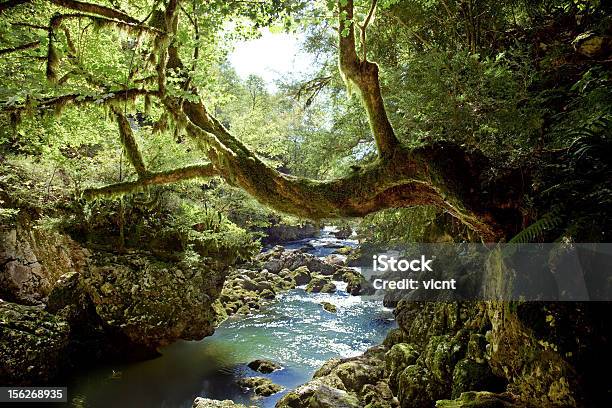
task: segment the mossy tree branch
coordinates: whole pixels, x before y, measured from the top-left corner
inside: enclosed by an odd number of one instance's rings
[[[201,179],[205,179],[216,176],[217,172],[211,163],[202,165],[193,165],[171,170],[156,172],[150,172],[136,180],[112,184],[96,188],[91,188],[84,190],[83,196],[88,199],[132,193],[151,185],[160,185],[173,183],[186,180]]]
[[[0,56],[12,53],[26,50],[38,47],[40,45],[40,41],[34,41],[32,42],[31,42],[13,47],[2,49],[0,49]]]
[[[96,104],[100,105],[109,104],[114,102],[129,101],[135,100],[138,96],[159,96],[158,90],[152,90],[140,88],[130,88],[128,89],[114,89],[102,94],[87,94],[73,93],[51,97],[30,100],[38,112],[53,111],[59,112],[64,108],[70,106],[76,107],[91,104]],[[15,105],[6,107],[1,110],[8,113],[14,113],[23,111],[28,108],[24,105]]]
[[[339,10],[339,65],[348,87],[355,85],[358,89],[367,112],[372,133],[375,139],[380,158],[390,157],[400,144],[390,122],[385,108],[380,86],[377,63],[369,62],[364,54],[363,59],[359,58],[356,50],[355,37],[355,27],[353,5],[353,0],[342,0],[338,2]],[[373,3],[371,12],[366,19],[363,30],[366,29],[377,3]],[[366,44],[361,44],[364,49]]]
[[[130,162],[136,171],[139,178],[146,178],[149,173],[146,169],[144,162],[133,133],[130,123],[120,109],[112,107],[113,112],[116,117],[118,125],[121,143]]]
[[[505,234],[500,209],[514,208],[516,200],[510,192],[492,188],[483,181],[481,174],[489,165],[483,157],[466,151],[450,143],[409,150],[399,143],[387,115],[382,97],[376,64],[358,56],[355,45],[355,28],[352,0],[340,0],[339,68],[347,81],[358,88],[366,109],[379,154],[378,160],[346,176],[334,180],[320,181],[284,174],[267,165],[208,112],[200,98],[183,98],[166,94],[165,75],[169,69],[184,74],[184,84],[190,84],[188,91],[197,96],[198,92],[183,67],[174,37],[178,26],[177,0],[170,0],[162,16],[160,11],[152,20],[158,22],[155,27],[161,34],[156,34],[157,74],[158,89],[153,91],[140,89],[116,91],[107,96],[116,100],[133,98],[140,94],[158,96],[169,115],[173,116],[176,124],[186,130],[187,134],[196,141],[211,163],[203,166],[193,166],[160,173],[146,173],[141,156],[130,157],[139,175],[137,180],[86,190],[85,195],[89,197],[127,193],[148,185],[170,183],[181,180],[219,175],[231,184],[240,187],[264,204],[285,212],[312,219],[362,216],[382,209],[421,205],[432,205],[450,213],[479,233],[486,241],[495,241]],[[99,97],[68,95],[47,101],[46,106],[97,102]],[[121,140],[130,142],[125,136],[132,132],[128,125]],[[121,126],[127,122],[123,115],[117,118]]]

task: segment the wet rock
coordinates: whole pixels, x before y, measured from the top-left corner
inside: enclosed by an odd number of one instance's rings
[[[337,307],[333,304],[329,302],[321,302],[320,304],[322,305],[323,309],[330,313],[337,313]]]
[[[311,293],[334,293],[336,290],[336,285],[332,282],[330,277],[316,276],[311,279],[306,288],[306,292]]]
[[[299,286],[307,284],[311,279],[311,273],[308,268],[309,267],[303,266],[301,266],[294,270],[289,273],[289,276],[294,280],[296,285]]]
[[[390,350],[385,355],[385,375],[388,379],[391,389],[396,392],[398,387],[398,377],[406,367],[415,364],[419,356],[419,353],[414,345],[404,343],[400,343],[392,346]]]
[[[494,376],[488,364],[484,363],[479,363],[471,359],[466,358],[457,363],[453,371],[452,390],[452,398],[457,398],[466,391],[479,390],[502,391],[504,387],[504,381]]]
[[[215,400],[199,397],[194,400],[192,408],[257,408],[253,406],[248,407],[241,404],[237,404],[230,400]]]
[[[7,385],[15,385],[38,384],[51,380],[60,373],[62,369],[66,367],[70,329],[68,323],[62,318],[48,313],[37,307],[20,305],[0,300],[0,384]]]
[[[168,263],[145,253],[137,253],[122,255],[99,253],[85,275],[83,284],[93,303],[96,313],[107,327],[120,333],[136,347],[153,351],[160,346],[169,344],[179,339],[198,340],[213,333],[216,316],[213,305],[221,290],[226,272],[222,265],[201,263],[195,264],[184,261]]]
[[[332,234],[337,238],[340,239],[348,239],[352,234],[353,233],[352,228],[348,227],[344,227],[346,228],[342,228]]]
[[[525,407],[521,404],[516,404],[511,396],[505,393],[501,394],[497,394],[485,391],[471,391],[460,394],[460,397],[454,400],[440,400],[436,402],[436,408],[514,408]]]
[[[269,379],[262,377],[249,377],[238,380],[238,384],[245,388],[251,389],[256,395],[261,396],[269,396],[277,393],[283,390],[283,387],[274,383]]]
[[[362,407],[359,400],[356,396],[345,391],[328,385],[319,380],[318,378],[306,384],[301,386],[285,395],[275,406],[277,408],[360,408]]]
[[[434,375],[426,368],[418,364],[407,366],[399,377],[398,394],[397,396],[402,408],[430,408],[433,404],[433,402],[443,398],[447,395],[447,390],[444,384],[440,383]]]
[[[247,366],[253,370],[266,374],[268,374],[281,369],[283,367],[278,364],[270,360],[262,359],[258,359],[248,363]]]

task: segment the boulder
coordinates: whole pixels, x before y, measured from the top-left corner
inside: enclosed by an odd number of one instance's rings
[[[329,277],[317,276],[313,278],[308,284],[306,288],[306,292],[311,293],[333,293],[336,291],[336,287]]]
[[[241,404],[237,404],[230,400],[215,400],[199,397],[195,399],[192,408],[257,408],[253,406],[248,407]]]
[[[500,394],[484,391],[471,391],[460,394],[460,397],[454,400],[438,400],[436,403],[436,408],[513,408],[524,407],[525,405],[515,403],[511,395],[504,393]]]
[[[276,404],[275,408],[310,408],[314,407],[319,408],[362,408],[359,399],[355,396],[345,391],[328,385],[322,382],[319,378],[301,386],[285,395]]]
[[[375,290],[372,284],[365,279],[360,273],[354,270],[350,269],[346,269],[342,276],[342,280],[347,283],[346,291],[352,295],[369,295],[374,294]]]
[[[257,395],[266,397],[277,393],[283,390],[283,387],[274,383],[269,379],[262,377],[249,377],[245,378],[238,379],[238,384],[245,388],[250,389]]]
[[[399,376],[405,368],[416,363],[419,356],[417,349],[413,344],[400,343],[392,346],[390,350],[385,355],[385,375],[388,379],[390,388],[397,393]]]
[[[282,366],[270,360],[262,359],[257,359],[247,364],[247,366],[253,370],[261,373],[268,374],[281,369]]]
[[[289,276],[292,277],[298,287],[299,286],[304,285],[311,281],[311,274],[307,266],[302,266],[290,272]]]
[[[333,304],[329,302],[323,302],[319,303],[321,304],[324,310],[330,313],[337,313],[337,307]]]
[[[43,311],[40,307],[20,305],[0,300],[0,384],[7,385],[39,385],[56,377],[66,366],[67,361],[70,329],[68,322],[62,318]]]
[[[353,232],[351,227],[344,227],[333,233],[334,236],[339,239],[347,239],[351,236]]]
[[[184,261],[168,263],[145,253],[136,253],[121,255],[98,253],[85,274],[83,284],[93,304],[96,313],[108,328],[123,334],[128,342],[139,348],[153,352],[160,346],[169,344],[179,339],[198,340],[213,333],[216,319],[213,303],[219,295],[227,271],[220,265],[203,263],[195,264]]]

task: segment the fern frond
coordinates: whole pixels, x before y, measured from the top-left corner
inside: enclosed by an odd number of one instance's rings
[[[554,210],[547,213],[538,220],[524,229],[512,238],[508,243],[515,244],[522,244],[532,242],[536,238],[543,235],[547,231],[551,230],[561,224],[562,218],[559,210]]]

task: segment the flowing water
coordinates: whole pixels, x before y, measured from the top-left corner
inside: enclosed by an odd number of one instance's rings
[[[215,399],[228,399],[265,408],[272,407],[287,391],[309,380],[316,369],[330,358],[358,355],[374,344],[382,342],[387,331],[395,325],[391,310],[383,307],[380,299],[348,295],[345,291],[346,284],[337,281],[338,290],[333,294],[307,294],[302,287],[282,294],[256,314],[245,317],[232,317],[221,324],[213,336],[194,342],[181,341],[161,350],[162,356],[152,360],[124,365],[101,367],[80,376],[68,390],[72,406],[103,408],[160,408],[191,407],[194,399],[199,396]],[[260,357],[279,362],[284,368],[266,376],[287,390],[267,398],[256,398],[248,391],[235,384],[237,378],[262,375],[249,369],[245,364]],[[356,245],[355,241],[334,239],[326,228],[319,238],[299,241],[287,244],[287,248],[307,247],[316,256],[325,256],[333,252],[333,246]],[[335,315],[321,309],[322,300],[336,304],[338,311]]]

